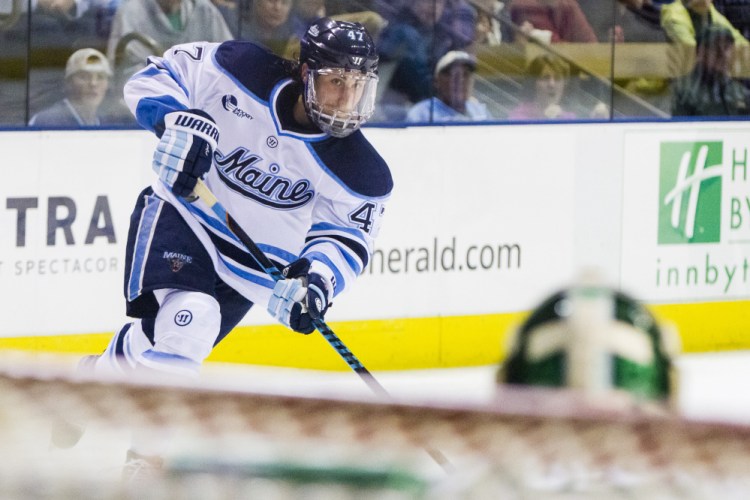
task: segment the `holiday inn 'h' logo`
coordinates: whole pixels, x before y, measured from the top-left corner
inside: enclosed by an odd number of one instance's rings
[[[723,144],[719,142],[665,142],[661,144],[660,159],[659,204],[659,221],[658,244],[715,243],[720,242]]]

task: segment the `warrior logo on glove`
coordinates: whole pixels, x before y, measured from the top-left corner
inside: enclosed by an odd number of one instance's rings
[[[185,113],[177,112],[174,121],[174,128],[181,127],[189,131],[193,131],[211,137],[217,144],[219,140],[219,133],[213,123],[206,120],[202,120],[198,118],[192,113]]]
[[[206,113],[200,110],[188,110],[169,113],[164,117],[164,129],[153,157],[153,168],[158,174],[161,180],[170,187],[176,195],[184,197],[189,196],[192,192],[198,179],[203,177],[209,170],[212,164],[213,151],[216,149],[219,138],[219,132],[212,118]]]

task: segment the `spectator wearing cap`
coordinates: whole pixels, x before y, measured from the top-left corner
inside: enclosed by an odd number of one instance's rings
[[[473,96],[474,74],[476,67],[476,60],[474,56],[464,51],[450,51],[440,58],[435,68],[434,79],[435,96],[421,101],[412,106],[407,113],[406,122],[436,122],[479,121],[492,119],[485,104],[481,103]]]
[[[709,24],[703,28],[696,40],[697,45],[694,69],[688,74],[674,81],[673,89],[672,116],[731,116],[748,115],[748,90],[731,76],[731,68],[734,61],[736,41],[733,31],[718,24]]]
[[[103,125],[99,110],[106,96],[112,74],[108,60],[102,53],[92,48],[84,48],[73,53],[67,61],[65,71],[65,98],[32,116],[28,124],[33,126],[76,127]]]
[[[476,11],[464,0],[412,0],[405,3],[399,12],[383,30],[378,45],[382,92],[379,102],[380,111],[386,120],[397,121],[404,120],[407,111],[411,105],[430,97],[435,64],[440,56],[452,50],[467,50],[475,41]]]

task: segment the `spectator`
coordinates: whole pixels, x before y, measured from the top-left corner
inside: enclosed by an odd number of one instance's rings
[[[461,51],[450,51],[441,58],[436,65],[434,82],[435,86],[436,96],[419,102],[412,107],[407,114],[406,122],[431,122],[479,121],[492,119],[488,112],[487,107],[473,96],[473,87],[474,81],[473,74],[476,69],[476,58],[467,52]]]
[[[502,30],[500,22],[497,18],[500,14],[504,6],[503,3],[497,0],[475,0],[474,4],[477,10],[477,18],[475,32],[475,43],[479,46],[496,46],[500,44],[502,40]]]
[[[381,72],[393,71],[389,79],[381,77],[384,94],[381,100],[388,119],[395,120],[403,120],[409,105],[431,97],[433,67],[438,58],[450,50],[465,50],[473,43],[476,20],[476,11],[462,1],[449,3],[448,0],[413,0],[405,5],[397,16],[383,31],[380,42]]]
[[[673,42],[693,47],[697,46],[696,39],[696,33],[700,33],[704,26],[714,24],[727,28],[732,34],[736,46],[746,46],[750,44],[742,35],[714,6],[712,0],[675,0],[671,3],[664,4],[661,9],[661,24],[667,34],[668,38]]]
[[[528,85],[524,85],[525,93],[520,104],[508,114],[508,118],[512,120],[570,120],[576,118],[576,114],[564,108],[563,103],[565,88],[570,76],[569,65],[560,59],[550,55],[542,54],[533,59],[528,65],[527,70]]]
[[[29,122],[31,126],[77,127],[106,125],[108,120],[100,115],[100,108],[106,96],[112,74],[109,63],[103,53],[91,48],[85,48],[74,52],[67,61],[65,71],[65,98],[32,116]]]
[[[240,15],[240,10],[239,6],[242,2],[239,0],[211,0],[223,17],[234,38],[238,38],[240,31],[240,26],[241,22]]]
[[[732,30],[718,24],[709,24],[703,28],[697,41],[695,68],[690,73],[674,81],[672,116],[732,116],[748,114],[748,90],[732,78],[730,73],[733,62],[736,38]]]
[[[504,9],[512,23],[525,35],[541,38],[545,32],[549,32],[547,36],[552,43],[561,42],[598,42],[597,38],[577,0],[509,0]],[[511,41],[518,41],[517,33],[509,32],[505,38]],[[521,42],[526,38],[521,36]]]
[[[598,40],[619,43],[623,42],[656,43],[666,42],[666,36],[660,25],[660,4],[654,4],[652,0],[606,0],[603,6],[602,0],[579,0],[581,6],[597,36]]]
[[[3,124],[22,126],[28,124],[29,117],[36,111],[50,107],[63,97],[62,85],[66,58],[79,48],[90,47],[104,51],[109,33],[106,14],[109,10],[109,0],[34,0],[28,1],[0,0],[0,12],[3,28],[0,32],[0,43],[6,68],[15,61],[21,62],[22,74],[15,71],[6,72],[13,82],[0,91],[0,102]]]
[[[33,14],[42,13],[52,15],[68,21],[80,19],[83,15],[92,10],[104,9],[111,10],[115,7],[119,0],[32,0],[29,2],[21,2],[18,6],[23,14],[30,9]],[[9,15],[13,9],[13,0],[0,0],[0,14],[4,15]],[[96,15],[103,15],[100,12]]]
[[[240,39],[251,40],[264,46],[276,55],[283,56],[290,51],[292,47],[298,47],[300,38],[295,34],[291,16],[292,0],[247,0],[247,4],[243,11],[240,28]]]
[[[118,86],[131,75],[145,66],[149,55],[160,55],[167,47],[192,41],[220,42],[232,39],[232,34],[220,12],[210,0],[123,0],[117,11],[108,43],[107,54],[118,80]],[[126,43],[131,33],[139,34],[140,38]],[[124,42],[125,46],[117,47]]]

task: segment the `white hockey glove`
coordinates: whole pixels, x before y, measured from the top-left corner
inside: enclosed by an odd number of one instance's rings
[[[333,284],[332,275],[326,266],[318,262],[311,263],[308,259],[302,258],[290,264],[282,270],[282,274],[285,278],[277,282],[267,308],[268,312],[281,323],[299,333],[308,334],[315,330],[313,320],[322,319],[330,306],[334,288]]]
[[[219,137],[219,132],[213,119],[206,113],[200,110],[174,111],[166,114],[164,120],[165,128],[154,154],[152,166],[162,181],[168,185],[176,195],[184,197],[191,194],[199,178],[205,175],[210,169],[212,162],[213,152],[216,148]]]

